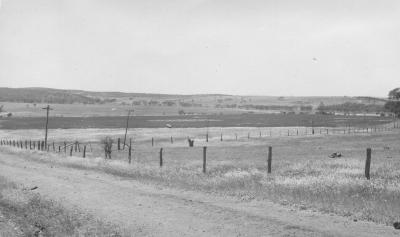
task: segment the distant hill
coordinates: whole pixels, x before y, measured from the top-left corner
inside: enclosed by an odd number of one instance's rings
[[[187,95],[165,94],[139,93],[111,92],[99,92],[79,90],[67,90],[47,88],[39,88],[35,87],[29,88],[12,88],[0,87],[0,102],[44,103],[57,104],[91,104],[120,103],[131,104],[132,102],[149,101],[157,102],[157,104],[165,103],[173,101],[184,104],[190,103],[224,107],[225,106],[234,104],[241,105],[267,105],[290,106],[317,106],[322,102],[326,105],[348,103],[357,103],[383,105],[387,100],[383,98],[367,97],[346,97],[341,96],[333,97],[295,97],[291,96],[287,97],[267,96],[244,96],[220,94],[205,94]]]
[[[61,104],[78,103],[84,103],[89,104],[100,103],[102,99],[87,96],[78,93],[74,93],[70,91],[66,90],[62,90],[42,88],[0,88],[0,101],[9,102],[39,103],[57,103]]]
[[[163,99],[176,98],[180,98],[184,99],[192,96],[178,95],[157,94],[137,93],[111,92],[97,92],[78,90],[66,90],[46,88],[12,88],[0,87],[0,101],[5,102],[41,103],[46,103],[69,104],[75,103],[92,104],[100,104],[109,102],[113,102],[117,98],[158,98]]]

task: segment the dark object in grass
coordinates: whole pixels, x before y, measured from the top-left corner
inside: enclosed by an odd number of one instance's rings
[[[336,153],[332,153],[332,154],[328,156],[331,158],[338,158],[342,157],[342,154],[338,152],[334,152]]]
[[[194,139],[192,139],[188,138],[189,147],[193,147],[194,145]]]
[[[393,226],[394,226],[395,229],[400,229],[400,222],[394,222]]]
[[[38,186],[33,186],[35,187],[27,188],[26,188],[21,189],[25,191],[28,190],[32,191],[38,189]]]

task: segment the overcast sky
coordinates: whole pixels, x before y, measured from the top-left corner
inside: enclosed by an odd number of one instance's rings
[[[194,93],[221,93],[251,95],[359,95],[386,96],[389,90],[400,86],[400,1],[376,0],[197,0],[0,0],[0,86],[11,87],[47,87],[90,90],[189,94]]]

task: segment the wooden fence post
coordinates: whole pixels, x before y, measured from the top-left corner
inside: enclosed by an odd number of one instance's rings
[[[117,142],[118,152],[120,149],[120,138],[118,138]]]
[[[71,157],[72,155],[73,149],[73,145],[71,145],[70,154]]]
[[[55,145],[54,141],[52,142],[53,148],[53,153],[55,150]]]
[[[86,156],[86,145],[84,145],[83,152],[83,158],[87,157]]]
[[[203,173],[206,173],[206,161],[207,147],[205,147],[207,146],[203,147]]]
[[[154,145],[154,138],[152,136],[152,148]]]
[[[206,142],[208,142],[209,138],[209,134],[207,132],[206,137]]]
[[[67,145],[65,141],[64,142],[64,153],[66,154],[67,151],[66,150]]]
[[[368,181],[370,178],[370,171],[371,155],[371,148],[367,148],[366,155],[365,171],[365,176],[367,179]]]
[[[272,166],[272,148],[273,147],[269,146],[268,151],[268,158],[267,162],[268,164],[268,173],[271,173],[272,169],[271,164]]]
[[[235,139],[238,140],[238,137],[236,132],[235,135]]]
[[[77,146],[78,142],[76,140],[74,146],[74,148],[75,146],[74,151],[77,152]]]
[[[163,165],[163,148],[160,148],[159,156],[160,160],[160,167],[164,166]]]
[[[59,144],[58,148],[58,152],[61,153],[61,146]]]
[[[129,149],[128,154],[128,163],[131,164],[131,158],[132,144],[132,139],[130,139]]]
[[[220,141],[223,141],[223,134],[221,132]]]

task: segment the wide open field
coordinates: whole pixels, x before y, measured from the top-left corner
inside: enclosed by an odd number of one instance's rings
[[[355,127],[372,127],[378,125],[393,122],[392,118],[385,117],[365,116],[344,116],[322,115],[308,115],[304,114],[300,115],[290,114],[286,115],[280,114],[234,114],[229,115],[198,115],[176,116],[134,116],[130,118],[129,128],[163,128],[168,124],[173,127],[182,128],[219,127],[309,127],[313,126],[320,127],[344,127],[348,126]],[[98,117],[50,117],[49,122],[49,128],[52,129],[60,128],[64,129],[77,128],[124,128],[126,125],[126,116],[114,116]],[[44,128],[46,119],[42,117],[13,117],[9,118],[0,118],[0,129],[35,129]]]
[[[92,135],[98,139],[107,134],[111,136],[121,135],[120,130],[71,130],[63,138],[81,135],[84,144],[88,145],[87,158],[82,159],[82,152],[73,152],[73,156],[69,157],[69,150],[65,153],[34,151],[12,148],[2,148],[2,152],[12,154],[17,152],[19,156],[26,156],[29,161],[44,163],[105,173],[150,184],[154,184],[222,196],[227,196],[247,202],[251,200],[270,201],[297,209],[312,210],[344,216],[350,220],[364,220],[389,225],[400,219],[400,188],[399,184],[400,154],[398,143],[400,136],[399,129],[369,133],[345,134],[321,134],[302,136],[268,136],[248,138],[243,136],[237,140],[231,136],[221,142],[217,135],[207,143],[203,140],[197,140],[194,148],[189,148],[183,140],[171,144],[168,140],[157,142],[152,147],[148,139],[155,134],[167,135],[169,131],[175,131],[175,135],[190,134],[194,136],[200,129],[143,129],[135,131],[141,139],[133,144],[132,163],[128,165],[128,151],[113,151],[113,160],[103,160],[102,148],[94,140],[91,149],[88,144]],[[364,163],[367,146],[373,149],[372,157],[371,180],[366,180],[364,176]],[[273,147],[272,175],[266,173],[266,160],[269,146]],[[12,138],[22,131],[29,136],[40,135],[40,130],[16,130],[7,135]],[[207,144],[207,174],[202,174],[203,148]],[[52,131],[55,141],[63,141],[62,132],[67,130],[57,130],[57,132]],[[231,132],[246,134],[248,128],[229,128]],[[159,167],[159,149],[163,147],[163,168]],[[334,159],[327,157],[334,152],[340,152],[344,157]],[[212,128],[210,132],[215,134],[218,128]],[[254,133],[260,128],[253,128]],[[7,131],[2,131],[5,136]]]

